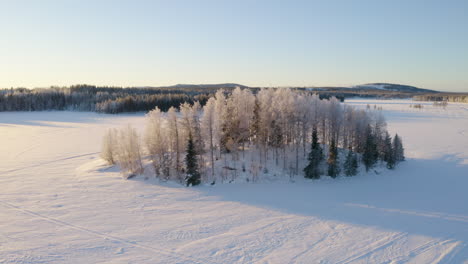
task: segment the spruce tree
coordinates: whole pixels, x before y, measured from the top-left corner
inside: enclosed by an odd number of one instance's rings
[[[375,137],[372,131],[372,129],[369,124],[366,130],[366,141],[365,143],[363,156],[362,158],[367,172],[376,162],[378,157],[377,146],[375,139]]]
[[[385,136],[384,143],[384,154],[383,159],[386,163],[387,168],[390,169],[394,169],[395,165],[395,157],[392,145],[391,138],[388,133],[387,131]]]
[[[328,164],[328,176],[333,177],[331,178],[336,178],[339,173],[338,160],[338,153],[335,141],[335,139],[332,139],[331,144],[329,150],[329,154],[327,162]]]
[[[283,133],[281,129],[281,127],[274,119],[271,124],[271,127],[272,133],[270,141],[270,145],[276,148],[278,148],[282,146],[283,138]]]
[[[395,162],[396,163],[400,162],[405,160],[404,154],[404,150],[402,142],[401,137],[398,136],[398,134],[396,134],[393,140],[393,150]]]
[[[359,167],[357,155],[356,153],[353,153],[353,156],[351,164],[352,169],[352,173],[354,173],[351,175],[355,175],[357,174],[358,168]]]
[[[254,106],[252,118],[250,125],[250,138],[256,143],[258,143],[258,140],[260,128],[260,104],[257,97],[255,97],[255,101]]]
[[[270,144],[274,149],[276,165],[280,164],[279,163],[279,156],[278,149],[282,146],[283,142],[283,133],[281,129],[281,126],[277,124],[278,123],[274,120],[273,120],[271,125],[272,127],[272,132]]]
[[[195,145],[191,134],[189,134],[189,137],[187,147],[185,160],[187,172],[186,175],[186,182],[187,186],[192,186],[199,185],[201,182],[201,176],[198,170],[198,165],[196,152],[195,147]]]
[[[305,178],[314,179],[319,179],[320,177],[320,169],[319,167],[321,162],[323,158],[323,154],[322,149],[319,143],[318,142],[317,129],[315,128],[313,129],[312,138],[312,144],[311,151],[308,156],[308,161],[309,161],[308,165],[304,168]]]
[[[354,176],[357,174],[358,164],[357,157],[355,153],[353,151],[349,150],[344,164],[344,172],[346,176]]]

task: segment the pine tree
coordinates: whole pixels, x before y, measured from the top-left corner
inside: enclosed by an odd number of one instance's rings
[[[363,156],[362,158],[367,172],[376,162],[378,157],[377,146],[375,141],[375,137],[372,132],[370,125],[369,124],[366,130],[366,141],[365,143]]]
[[[344,164],[344,171],[346,176],[354,176],[357,174],[358,164],[357,157],[355,153],[353,151],[349,150]]]
[[[332,139],[329,151],[329,154],[327,162],[328,164],[328,176],[333,177],[331,178],[336,178],[339,173],[338,160],[338,153],[335,141],[335,139]]]
[[[189,133],[189,138],[188,140],[185,160],[186,164],[187,173],[186,178],[186,182],[187,186],[192,186],[199,185],[201,182],[201,178],[200,174],[198,170],[198,166],[197,157],[196,153],[195,146],[192,135],[190,134]]]
[[[405,160],[404,154],[404,150],[402,142],[401,137],[398,136],[398,134],[396,134],[393,140],[393,150],[395,162],[396,163],[400,162]]]
[[[315,128],[313,129],[312,138],[312,146],[311,151],[308,156],[309,164],[304,168],[305,178],[314,179],[319,179],[320,177],[320,171],[319,167],[321,162],[323,158],[322,148],[320,146],[318,142],[317,129]]]

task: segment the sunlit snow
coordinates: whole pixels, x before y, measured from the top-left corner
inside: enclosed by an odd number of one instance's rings
[[[0,263],[365,263],[468,263],[468,104],[449,104],[446,109],[423,102],[424,109],[410,108],[411,100],[366,100],[354,99],[346,102],[357,107],[382,107],[391,134],[397,133],[402,136],[407,159],[394,170],[384,170],[354,177],[310,181],[218,184],[187,188],[174,183],[161,183],[153,179],[146,180],[142,177],[125,181],[116,168],[107,166],[99,157],[102,136],[108,127],[118,127],[130,123],[142,131],[144,124],[144,114],[108,115],[78,112],[0,112]]]

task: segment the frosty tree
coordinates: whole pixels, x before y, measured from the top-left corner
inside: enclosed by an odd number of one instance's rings
[[[213,181],[215,176],[214,165],[214,150],[215,116],[216,118],[215,111],[215,98],[210,98],[206,104],[203,109],[204,113],[203,117],[201,121],[202,122],[201,126],[203,133],[204,137],[208,139],[205,142],[209,143],[207,145],[209,151],[211,164],[211,176]]]
[[[111,165],[115,164],[116,162],[118,152],[117,147],[117,130],[113,129],[108,129],[105,134],[103,138],[101,157],[105,160]]]
[[[172,167],[175,169],[178,180],[180,180],[180,171],[181,167],[180,162],[181,150],[181,146],[184,146],[180,143],[181,139],[181,135],[180,133],[179,122],[180,122],[177,116],[177,113],[175,108],[171,107],[168,112],[167,114],[168,122],[168,126],[167,126],[169,133],[169,143],[170,141],[172,151],[171,151],[173,158],[171,159],[175,161],[175,163]]]
[[[117,140],[118,144],[118,148],[117,162],[120,166],[123,172],[127,178],[134,177],[135,175],[143,173],[143,167],[141,159],[141,150],[140,146],[139,137],[135,129],[129,125],[119,131]]]
[[[168,165],[169,161],[169,146],[167,140],[168,136],[166,130],[164,129],[167,125],[165,118],[163,118],[161,111],[157,107],[146,115],[147,121],[145,135],[145,139],[146,147],[152,163],[155,173],[157,177],[163,176],[166,179],[170,178]]]
[[[303,171],[305,178],[319,179],[324,169],[330,177],[337,177],[342,170],[348,177],[357,174],[358,160],[362,161],[367,171],[379,162],[386,163],[388,168],[394,168],[396,164],[404,159],[404,151],[401,139],[397,134],[392,140],[388,134],[385,120],[381,112],[376,109],[358,109],[340,103],[336,98],[324,99],[307,91],[291,89],[260,89],[255,93],[248,89],[237,88],[233,90],[219,90],[202,106],[199,102],[180,104],[179,109],[172,107],[164,114],[158,107],[147,114],[144,141],[147,156],[151,163],[156,177],[166,180],[173,180],[183,183],[187,178],[191,185],[201,182],[216,182],[218,178],[232,182],[240,175],[251,174],[245,178],[258,180],[260,171],[262,175],[279,174],[293,177]],[[114,161],[122,165],[125,170],[141,171],[141,160],[136,153],[138,146],[138,136],[133,129],[117,132],[108,132],[104,138],[102,157],[110,163]],[[328,156],[324,165],[324,154]],[[344,160],[342,169],[340,161]]]

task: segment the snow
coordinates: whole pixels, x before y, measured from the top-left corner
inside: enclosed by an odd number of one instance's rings
[[[124,181],[115,167],[108,167],[99,157],[102,136],[107,128],[131,124],[143,131],[144,114],[107,115],[73,112],[0,112],[0,199],[0,263],[468,263],[468,147],[468,104],[450,104],[444,109],[423,101],[424,109],[409,108],[410,100],[368,100],[358,99],[345,102],[358,107],[381,106],[388,122],[388,132],[401,134],[408,159],[393,171],[382,170],[349,178],[343,177],[333,180],[326,177],[317,181],[305,180],[251,183],[218,184],[191,188],[141,177]]]

